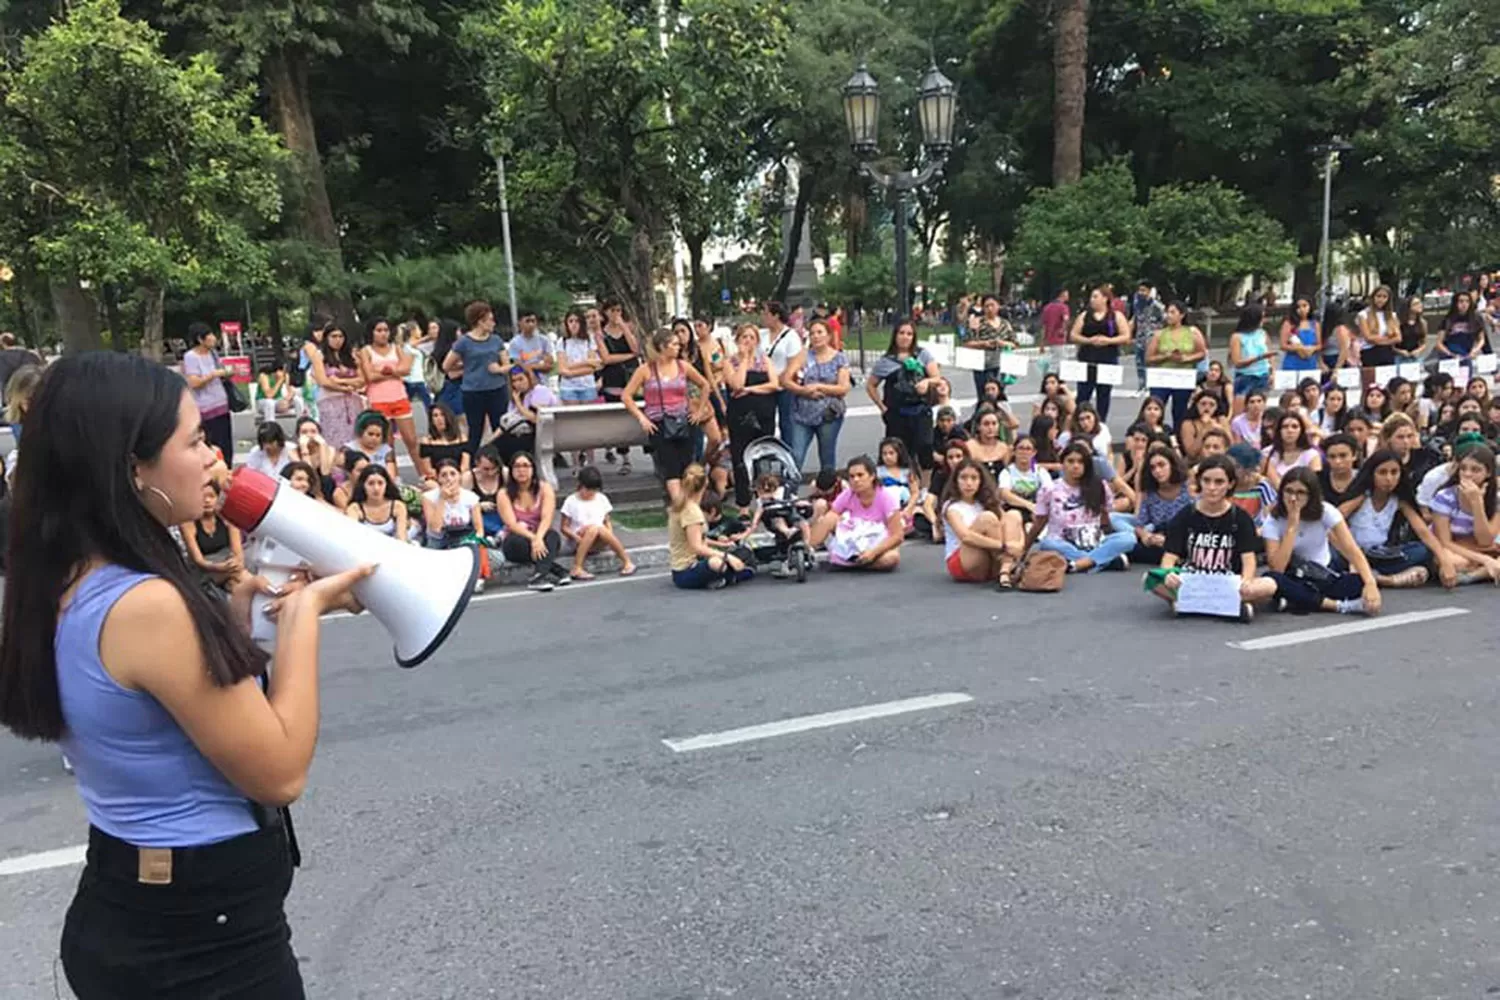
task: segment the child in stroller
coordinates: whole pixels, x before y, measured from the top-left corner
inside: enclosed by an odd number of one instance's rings
[[[758,507],[746,534],[762,529],[772,534],[774,545],[755,548],[757,565],[772,564],[771,575],[775,578],[795,577],[801,583],[815,564],[810,539],[811,504],[797,497],[802,477],[789,450],[778,438],[762,438],[747,446],[744,458],[747,470],[754,479]]]

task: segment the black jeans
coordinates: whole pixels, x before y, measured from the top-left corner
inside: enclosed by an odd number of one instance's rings
[[[280,827],[271,827],[205,847],[173,850],[170,885],[140,884],[138,849],[91,827],[86,865],[65,919],[61,943],[61,960],[70,986],[80,1000],[301,1000],[305,995],[283,907],[292,879],[292,865],[286,837]]]
[[[232,467],[235,455],[231,414],[227,412],[202,421],[204,434],[210,444],[219,449],[223,456],[225,464]]]
[[[1284,573],[1271,571],[1267,575],[1277,583],[1277,597],[1287,600],[1287,610],[1297,613],[1308,613],[1320,610],[1324,599],[1347,600],[1360,597],[1363,591],[1363,580],[1355,573],[1335,573],[1328,581],[1316,583]]]
[[[492,430],[498,430],[501,419],[509,407],[509,389],[503,387],[484,391],[466,391],[462,393],[464,414],[468,428],[468,449],[472,459],[476,456],[484,436],[484,426],[487,417]]]
[[[502,539],[500,549],[507,562],[524,565],[533,565],[536,571],[545,573],[555,570],[555,560],[560,550],[560,536],[556,530],[548,529],[543,537],[546,547],[546,554],[539,560],[533,558],[530,539],[515,533],[507,533]]]
[[[1113,386],[1108,384],[1092,382],[1078,382],[1076,392],[1076,398],[1079,405],[1095,401],[1096,409],[1102,422],[1107,420],[1110,410]]]
[[[883,419],[886,436],[900,439],[905,444],[913,467],[928,471],[933,468],[934,427],[930,410],[925,407],[918,412],[902,414],[892,409],[887,410]],[[875,458],[879,461],[878,453]]]

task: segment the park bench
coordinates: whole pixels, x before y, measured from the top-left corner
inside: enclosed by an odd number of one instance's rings
[[[621,403],[596,403],[572,406],[540,407],[535,435],[536,463],[549,483],[557,485],[554,457],[592,449],[644,445],[647,441],[647,436],[637,421]]]

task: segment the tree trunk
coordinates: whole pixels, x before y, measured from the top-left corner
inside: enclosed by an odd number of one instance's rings
[[[69,354],[102,349],[102,341],[98,305],[93,294],[82,286],[77,278],[51,281],[50,289],[58,331],[64,352]]]
[[[633,294],[630,304],[634,306],[637,325],[637,334],[643,339],[660,328],[661,323],[656,301],[654,275],[654,254],[655,240],[651,230],[638,224],[633,230],[630,251],[630,282]]]
[[[704,233],[693,233],[683,232],[683,240],[688,251],[689,263],[689,288],[690,318],[695,317],[709,310],[710,290],[703,288],[703,275],[702,268],[704,247],[708,236]]]
[[[274,361],[279,366],[286,364],[286,346],[283,341],[281,323],[280,304],[278,299],[273,295],[267,299],[267,317],[268,335],[271,340]]]
[[[119,305],[119,294],[118,287],[112,283],[108,283],[103,286],[103,296],[106,318],[111,337],[111,348],[116,351],[125,351],[125,337],[124,324]]]
[[[1053,186],[1063,186],[1080,180],[1082,170],[1082,153],[1088,66],[1088,30],[1089,0],[1057,0],[1055,30],[1054,63],[1054,147]]]
[[[158,361],[162,360],[164,351],[164,288],[146,283],[139,288],[143,303],[143,332],[141,346],[141,352],[144,356]]]
[[[263,67],[273,124],[294,156],[296,180],[290,193],[293,227],[304,240],[326,252],[336,275],[336,287],[313,289],[311,313],[331,316],[353,334],[355,318],[342,256],[340,237],[328,194],[324,169],[318,148],[307,77],[307,55],[299,50],[277,49],[267,54]]]

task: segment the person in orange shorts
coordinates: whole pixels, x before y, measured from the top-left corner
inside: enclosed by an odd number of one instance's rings
[[[395,428],[414,466],[417,460],[417,438],[411,402],[406,389],[405,378],[411,371],[414,357],[394,342],[390,325],[383,317],[370,319],[367,329],[367,344],[359,350],[357,357],[361,371],[366,381],[366,394],[369,407],[384,416]]]

